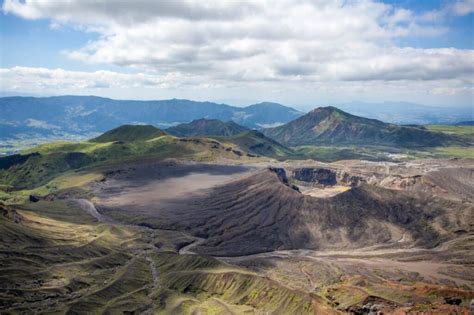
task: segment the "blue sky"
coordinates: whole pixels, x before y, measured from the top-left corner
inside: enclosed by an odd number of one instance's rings
[[[307,1],[211,2],[176,1],[172,2],[139,0],[134,2],[106,1],[99,3],[92,1],[26,1],[2,0],[1,26],[0,87],[3,93],[45,95],[68,94],[90,94],[118,98],[146,99],[181,98],[229,102],[238,105],[261,101],[276,101],[305,109],[318,105],[355,101],[408,101],[431,105],[473,105],[474,1],[332,1],[325,3]]]

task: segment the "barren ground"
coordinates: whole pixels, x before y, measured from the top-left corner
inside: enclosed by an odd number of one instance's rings
[[[11,218],[5,229],[7,237],[18,238],[15,215],[21,218],[20,226],[35,228],[34,240],[41,245],[28,248],[38,262],[30,282],[30,275],[16,276],[16,282],[0,291],[11,300],[4,306],[15,311],[55,309],[81,312],[94,309],[113,313],[133,307],[140,313],[153,313],[161,309],[164,313],[198,313],[212,308],[218,313],[238,314],[244,312],[257,314],[263,309],[270,313],[329,313],[362,312],[362,307],[375,305],[386,314],[398,314],[402,311],[466,314],[470,300],[474,298],[474,244],[471,177],[474,165],[472,161],[448,160],[444,161],[416,161],[401,164],[354,161],[328,164],[302,161],[261,164],[246,166],[166,162],[130,165],[104,171],[104,177],[89,187],[95,197],[91,199],[74,199],[70,220],[83,220],[73,224],[60,221],[64,201],[41,201],[16,213],[5,211]],[[299,193],[292,185],[291,170],[297,167],[322,167],[360,177],[364,180],[362,187],[345,183],[322,187],[299,185]],[[3,249],[3,256],[9,263],[2,269],[7,280],[11,271],[20,273],[24,253],[22,249],[12,254]],[[269,164],[274,167],[284,167],[289,178],[288,183],[266,168]],[[416,242],[427,233],[440,233],[430,247]],[[57,243],[73,252],[79,253],[65,261],[57,253]],[[460,298],[461,306],[447,304],[446,298]],[[34,288],[33,296],[11,298],[17,294],[30,293],[30,288]],[[57,213],[50,214],[47,209],[59,202]],[[48,244],[42,244],[45,235],[51,238]],[[48,290],[63,290],[57,296]],[[31,236],[26,234],[24,243],[30,242]],[[48,256],[48,261],[38,260]],[[423,227],[426,231],[416,234]]]

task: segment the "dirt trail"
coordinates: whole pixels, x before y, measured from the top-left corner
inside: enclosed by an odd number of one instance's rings
[[[314,291],[316,287],[315,283],[313,282],[312,275],[308,272],[306,271],[304,266],[302,267],[301,268],[302,273],[306,276],[309,282],[311,287],[311,291]]]
[[[205,239],[196,237],[194,242],[193,242],[190,244],[183,247],[179,250],[179,254],[182,255],[195,255],[198,254],[190,250],[202,244],[207,240]]]
[[[150,255],[149,251],[145,253],[146,257],[145,258],[149,263],[151,273],[152,277],[152,283],[151,287],[149,291],[148,297],[151,301],[151,304],[148,310],[144,311],[142,314],[146,315],[150,315],[154,313],[155,308],[157,307],[156,302],[154,296],[155,291],[160,288],[158,272],[156,266],[156,264],[154,260]]]
[[[153,291],[158,288],[159,288],[159,283],[158,272],[156,266],[156,264],[152,257],[151,258],[149,254],[148,256],[147,254],[146,259],[149,263],[153,281],[152,286],[152,291]]]

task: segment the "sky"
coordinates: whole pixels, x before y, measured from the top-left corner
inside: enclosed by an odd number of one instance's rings
[[[234,105],[246,105],[263,101],[278,102],[304,110],[317,106],[357,101],[373,102],[400,101],[441,106],[474,106],[474,0],[386,1],[317,0],[205,1],[160,1],[136,0],[132,1],[52,0],[0,0],[0,92],[4,95],[95,95],[120,99],[155,99],[184,98],[228,103]]]

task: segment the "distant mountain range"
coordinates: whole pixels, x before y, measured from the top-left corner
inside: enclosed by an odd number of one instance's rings
[[[177,99],[153,101],[116,100],[92,96],[58,96],[41,98],[33,97],[8,97],[0,98],[0,138],[28,137],[35,136],[54,137],[58,138],[66,134],[81,135],[87,136],[93,134],[101,133],[124,124],[150,124],[161,128],[165,128],[203,118],[225,121],[232,121],[249,128],[260,128],[283,124],[305,114],[292,108],[274,103],[262,103],[244,107],[237,107],[209,102],[199,102]]]
[[[307,114],[279,127],[263,129],[263,133],[267,136],[287,146],[318,145],[379,145],[403,147],[427,147],[440,146],[452,144],[462,144],[463,140],[457,137],[437,132],[429,131],[422,127],[414,126],[401,126],[382,122],[378,120],[365,118],[352,115],[334,107],[321,107],[315,109]]]
[[[253,154],[269,156],[289,156],[295,153],[290,147],[309,145],[369,145],[390,146],[403,148],[424,147],[433,147],[451,145],[467,145],[467,140],[454,135],[428,130],[424,127],[415,125],[411,126],[402,126],[352,115],[334,107],[321,107],[315,109],[307,114],[278,127],[262,129],[262,132],[250,130],[231,121],[225,122],[215,119],[199,119],[187,124],[181,124],[163,131],[153,126],[137,126],[125,125],[107,132],[91,141],[100,142],[149,140],[166,134],[166,133],[180,137],[206,137],[233,143],[245,151]]]
[[[149,124],[163,129],[180,125],[180,127],[169,129],[169,133],[184,136],[194,135],[190,130],[198,127],[196,122],[189,126],[183,125],[200,119],[217,120],[225,123],[230,121],[250,129],[260,129],[276,127],[289,122],[305,114],[295,109],[275,103],[261,103],[243,107],[237,107],[209,102],[201,102],[179,99],[152,101],[118,100],[92,96],[57,96],[53,97],[0,97],[0,139],[27,138],[41,137],[55,139],[74,137],[90,138],[109,130],[125,124]],[[354,115],[377,119],[386,122],[401,124],[454,124],[461,121],[471,121],[473,117],[473,109],[468,107],[451,108],[431,107],[416,104],[387,102],[380,104],[354,102],[336,105],[338,108]],[[229,130],[227,135],[237,135],[239,130]],[[217,125],[212,128],[208,126],[204,127],[210,133]],[[195,135],[199,134],[206,135],[196,130]],[[224,135],[218,131],[218,135]]]

